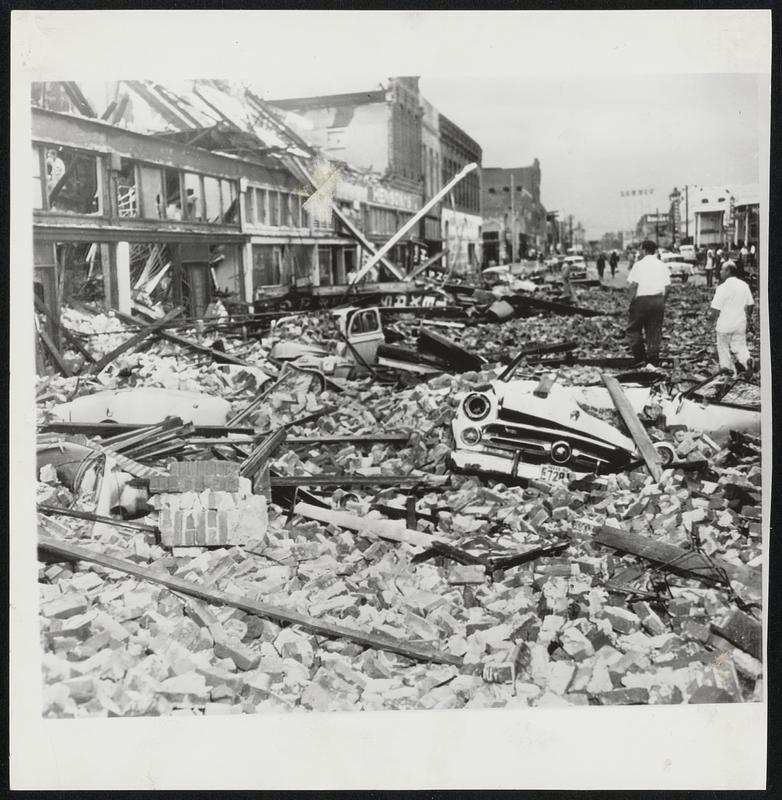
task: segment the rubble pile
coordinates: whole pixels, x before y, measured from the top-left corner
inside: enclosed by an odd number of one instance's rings
[[[367,377],[336,390],[307,372],[272,363],[262,342],[225,339],[226,349],[256,367],[217,365],[166,340],[123,357],[89,380],[57,377],[39,380],[40,420],[60,401],[99,389],[152,386],[203,391],[224,396],[238,413],[265,390],[264,402],[243,422],[262,432],[285,426],[290,439],[267,457],[272,479],[246,473],[253,443],[232,444],[228,433],[214,445],[196,445],[180,462],[148,461],[168,477],[151,477],[149,514],[130,523],[40,514],[41,533],[145,569],[146,578],[85,560],[67,561],[42,552],[39,573],[45,716],[202,715],[298,710],[361,710],[737,702],[762,699],[763,671],[758,633],[761,604],[760,439],[739,433],[719,445],[697,429],[650,430],[672,442],[681,461],[707,461],[700,470],[666,469],[656,482],[643,467],[575,483],[514,486],[489,478],[455,474],[448,466],[455,395],[482,386],[501,372],[496,362],[479,371],[439,375],[403,389]],[[624,316],[544,317],[451,329],[449,336],[476,354],[518,349],[525,344],[577,340],[580,353],[595,357],[616,355]],[[671,296],[667,350],[678,355],[680,375],[694,375],[711,359],[712,335],[705,336],[707,295],[699,287],[683,286]],[[203,547],[172,524],[173,514],[219,514],[244,496],[264,508],[242,518],[241,536],[217,547]],[[39,470],[38,505],[85,508],[48,463]],[[336,476],[328,489],[301,484],[324,508],[299,495],[285,504],[273,481],[304,476]],[[299,342],[324,340],[321,325],[299,316],[278,326],[279,336]],[[561,382],[590,382],[594,368],[563,366]],[[188,468],[188,463],[217,458],[225,467]],[[301,624],[286,624],[275,609],[304,616]],[[153,577],[184,580],[179,590],[154,583]],[[371,647],[337,629],[379,638]],[[401,442],[372,441],[382,433],[404,435]],[[246,611],[249,602],[271,608],[265,616]],[[211,593],[230,595],[231,603],[206,602]],[[592,302],[606,292],[580,289]],[[398,323],[411,335],[418,322]]]

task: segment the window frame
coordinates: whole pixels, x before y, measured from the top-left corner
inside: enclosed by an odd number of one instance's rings
[[[106,216],[106,201],[104,195],[106,189],[104,180],[105,174],[104,162],[105,154],[91,150],[60,143],[37,140],[32,140],[31,144],[32,148],[37,149],[39,156],[39,174],[38,179],[40,184],[42,204],[40,208],[33,207],[33,212],[56,214],[63,214],[69,216],[99,217]],[[74,152],[85,158],[90,158],[94,160],[95,170],[97,205],[97,210],[93,212],[80,212],[64,211],[51,208],[46,183],[46,150],[58,148]]]

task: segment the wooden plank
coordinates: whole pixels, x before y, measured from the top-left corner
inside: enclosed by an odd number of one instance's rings
[[[90,353],[78,339],[72,331],[55,318],[53,314],[46,304],[35,294],[34,299],[36,309],[46,317],[48,321],[62,333],[69,344],[82,355],[83,355],[88,362],[93,363],[96,361],[95,357]]]
[[[461,666],[462,661],[459,657],[418,646],[384,635],[367,633],[337,625],[286,609],[259,602],[240,596],[205,587],[171,575],[164,571],[154,571],[149,568],[130,561],[94,552],[87,548],[59,541],[47,536],[39,535],[38,546],[40,551],[72,561],[83,561],[92,563],[148,581],[212,604],[229,606],[277,622],[298,625],[318,636],[348,640],[363,646],[395,653],[417,661]]]
[[[153,334],[161,327],[180,315],[183,311],[183,307],[176,307],[160,320],[145,327],[113,350],[104,356],[90,367],[91,374],[98,374],[118,357],[125,352],[136,347],[145,339]]]
[[[262,439],[243,462],[240,467],[240,476],[252,479],[257,472],[265,465],[269,458],[279,447],[285,439],[286,435],[285,427],[281,427],[271,433]]]
[[[103,523],[119,527],[129,528],[133,530],[151,533],[157,533],[158,529],[154,526],[138,522],[122,520],[89,512],[46,505],[47,504],[38,504],[37,511],[46,515],[65,516],[95,522]]]
[[[760,660],[762,656],[762,625],[760,621],[741,611],[735,610],[730,613],[722,627],[711,623],[711,630],[745,652]]]
[[[761,573],[749,567],[735,565],[713,557],[708,558],[702,554],[635,533],[631,533],[605,525],[593,539],[596,543],[640,557],[686,577],[692,577],[715,583],[723,582],[722,571],[729,580],[735,580],[757,590],[761,589]]]
[[[48,351],[60,372],[66,377],[72,377],[72,372],[67,363],[44,328],[40,327],[37,331],[40,339],[43,343]]]
[[[601,377],[616,408],[628,429],[650,473],[656,482],[662,478],[662,468],[659,455],[618,381],[612,376],[601,372]]]
[[[271,487],[328,486],[352,487],[361,486],[371,486],[386,487],[422,485],[440,486],[447,482],[450,476],[428,475],[419,476],[409,475],[381,475],[365,476],[357,474],[322,474],[310,475],[280,476],[271,478]]]
[[[361,517],[348,512],[325,509],[306,503],[301,502],[296,504],[293,512],[308,519],[356,531],[360,535],[370,538],[378,537],[398,542],[405,542],[413,545],[429,548],[436,542],[448,544],[447,540],[440,536],[427,534],[412,530],[396,524],[390,520]]]
[[[76,435],[84,435],[90,437],[115,437],[119,435],[138,432],[150,426],[121,423],[80,423],[59,421],[42,424],[39,429],[44,432],[61,433]],[[228,435],[251,436],[257,438],[257,431],[252,426],[226,426],[193,426],[193,432],[202,437],[216,439]]]
[[[557,378],[557,373],[550,373],[543,376],[536,387],[533,391],[533,395],[540,398],[547,398]]]
[[[157,338],[162,338],[177,344],[183,347],[205,355],[209,355],[220,363],[229,363],[245,367],[256,366],[249,363],[227,353],[221,352],[195,342],[161,328],[152,331]],[[131,324],[138,325],[140,321],[120,312],[115,312],[115,316],[121,320]],[[264,365],[264,370],[268,372],[268,367]],[[162,323],[163,320],[159,320],[155,325]]]

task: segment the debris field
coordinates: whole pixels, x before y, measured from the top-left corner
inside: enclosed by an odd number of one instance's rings
[[[602,287],[579,289],[579,303],[601,312],[599,316],[539,314],[496,323],[469,314],[440,320],[402,312],[382,316],[400,346],[414,348],[424,325],[485,360],[480,369],[411,376],[371,367],[347,378],[269,357],[270,336],[241,335],[241,326],[161,328],[102,364],[141,327],[117,316],[64,308],[61,320],[91,355],[66,350],[63,357],[75,374],[38,378],[38,537],[44,717],[203,715],[265,712],[741,702],[762,700],[762,558],[760,437],[743,432],[719,441],[696,429],[647,425],[652,440],[670,442],[679,460],[656,480],[641,461],[631,470],[570,483],[513,482],[451,469],[451,423],[459,394],[488,384],[525,347],[575,342],[568,354],[521,359],[516,372],[537,378],[554,370],[561,385],[599,384],[601,367],[580,362],[624,355],[624,301]],[[714,343],[707,316],[709,292],[700,286],[674,286],[666,311],[663,351],[672,385],[695,384],[714,371]],[[176,412],[150,424],[141,419],[167,392],[202,393],[227,402],[223,424],[183,420]],[[88,421],[75,420],[75,400],[114,390],[148,391],[128,398],[140,422],[126,425],[99,408]],[[275,335],[335,352],[338,341],[320,313],[300,314],[275,327]],[[53,410],[66,402],[73,411],[69,422]],[[603,415],[622,428],[616,412]]]

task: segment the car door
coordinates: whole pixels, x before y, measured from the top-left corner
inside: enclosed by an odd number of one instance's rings
[[[378,346],[385,341],[381,323],[379,309],[374,307],[366,309],[357,309],[348,317],[347,326],[347,338],[353,348],[367,364],[375,363]]]

